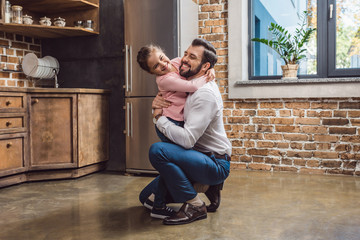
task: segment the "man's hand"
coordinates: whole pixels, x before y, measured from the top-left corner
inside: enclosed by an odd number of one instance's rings
[[[154,99],[152,103],[152,108],[155,109],[160,109],[169,107],[171,104],[172,103],[164,99],[161,95],[161,93],[158,93],[156,97]]]
[[[160,108],[156,108],[155,110],[154,108],[153,114],[153,118],[159,119],[158,118],[157,116],[162,116],[163,111],[162,108],[158,109]]]
[[[215,72],[214,68],[210,68],[212,69],[208,69],[206,73],[205,74],[205,75],[207,78],[206,82],[209,82],[215,79]]]

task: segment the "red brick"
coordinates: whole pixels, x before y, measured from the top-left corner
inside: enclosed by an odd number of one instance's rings
[[[278,148],[289,148],[289,143],[283,142],[278,142],[276,146]]]
[[[335,152],[314,152],[313,155],[313,157],[317,158],[326,159],[338,159],[339,157],[339,153]]]
[[[280,162],[281,161],[277,158],[276,158],[269,157],[265,158],[265,163],[272,164],[279,164]]]
[[[272,134],[264,134],[264,138],[267,140],[282,140],[283,138],[281,134],[276,134],[270,133]]]
[[[290,145],[291,148],[294,149],[302,150],[302,143],[300,143],[292,142]]]
[[[254,163],[264,163],[265,162],[264,157],[254,156],[253,155],[252,160]]]
[[[341,159],[344,160],[348,160],[355,159],[355,154],[351,153],[341,153],[340,156]]]
[[[0,86],[6,86],[6,84],[5,80],[0,80]]]
[[[263,139],[263,134],[261,133],[245,133],[241,136],[243,136],[243,138],[248,139],[261,139],[259,140]]]
[[[269,155],[274,156],[284,156],[285,154],[285,153],[279,150],[274,150],[270,149],[269,151]]]
[[[244,141],[244,147],[249,148],[251,148],[255,147],[255,141]]]
[[[338,103],[320,103],[315,102],[311,103],[311,108],[314,109],[337,109],[338,105]]]
[[[345,118],[347,115],[347,111],[334,111],[334,117],[341,117]]]
[[[287,117],[291,116],[291,110],[280,110],[279,112],[281,117]]]
[[[333,127],[335,128],[329,128],[329,134],[356,134],[356,128],[343,128],[339,127],[337,128]]]
[[[226,132],[228,138],[232,138],[230,139],[236,138],[240,138],[240,133],[238,132]]]
[[[255,116],[256,115],[256,111],[254,110],[245,110],[244,113],[245,116]]]
[[[233,148],[232,150],[232,154],[236,155],[240,154],[238,155],[244,155],[246,151],[246,149],[242,148]]]
[[[345,151],[347,152],[351,151],[351,145],[349,144],[340,144],[335,147],[335,151],[341,152]]]
[[[292,132],[296,133],[300,132],[300,127],[298,126],[275,126],[275,130],[278,132]]]
[[[260,108],[283,108],[283,103],[281,102],[262,102],[264,103],[260,103]]]
[[[257,148],[272,148],[276,145],[275,144],[274,142],[258,141],[257,144]]]
[[[253,159],[249,156],[240,156],[240,161],[243,162],[251,162],[252,160]]]
[[[320,166],[320,162],[317,160],[307,160],[306,165],[306,166],[311,167],[319,167]]]
[[[211,33],[211,28],[210,27],[206,27],[204,28],[199,28],[199,34],[204,34]]]
[[[276,116],[276,114],[275,110],[258,110],[258,116]]]
[[[217,11],[221,11],[223,10],[223,6],[221,5],[216,5],[212,4],[214,5],[205,5],[201,6],[201,12],[210,12]]]
[[[304,134],[284,134],[283,136],[285,140],[296,141],[304,141],[308,140],[308,136]]]
[[[250,102],[252,103],[236,103],[235,106],[236,108],[245,109],[257,109],[258,107],[257,108],[257,103],[255,102],[256,103]]]
[[[342,109],[360,109],[360,103],[358,102],[342,102],[340,103],[339,104],[339,108]]]
[[[257,131],[260,132],[272,132],[273,130],[273,126],[267,125],[258,125],[258,127]]]
[[[319,125],[320,123],[320,119],[316,118],[296,118],[295,122],[296,124],[309,125]]]
[[[213,34],[209,35],[205,35],[204,38],[208,41],[221,41],[225,39],[225,35],[223,34]],[[218,54],[221,55],[225,55],[223,54]]]
[[[305,166],[306,164],[306,160],[302,159],[295,159],[294,161],[294,165],[301,166]]]
[[[316,144],[314,143],[305,143],[304,145],[304,149],[307,150],[316,150]]]
[[[328,129],[326,127],[322,126],[303,126],[302,128],[302,132],[307,133],[328,133]]]
[[[325,170],[323,169],[317,169],[305,168],[301,168],[300,171],[300,173],[313,174],[324,174],[325,172]]]
[[[339,141],[339,137],[335,136],[323,135],[315,135],[314,138],[315,141],[320,142],[335,142]],[[360,139],[359,137],[359,141],[360,143]]]
[[[343,168],[348,169],[355,169],[357,164],[357,161],[344,161],[343,166]]]
[[[14,80],[7,80],[7,86],[11,87],[15,87],[16,85],[16,81]]]
[[[224,108],[232,108],[230,109],[234,108],[234,102],[224,102],[223,104]]]
[[[341,166],[342,162],[343,161],[322,161],[321,166],[327,168],[339,168]]]
[[[244,143],[240,140],[235,140],[231,141],[233,147],[240,146],[244,145],[242,144]]]
[[[228,123],[235,123],[248,124],[249,122],[249,118],[247,117],[228,117]]]
[[[310,158],[314,155],[313,154],[312,152],[300,151],[288,151],[287,154],[288,157],[306,158]]]
[[[201,5],[210,3],[209,2],[209,0],[198,0],[198,4]]]
[[[271,165],[265,164],[251,163],[248,165],[249,169],[256,170],[265,170],[270,171],[271,169]]]
[[[236,110],[232,110],[232,115],[235,116],[242,116],[243,115],[243,111],[241,110],[234,109]]]
[[[244,126],[242,125],[232,125],[232,130],[235,131],[243,131]]]
[[[317,145],[317,149],[320,150],[330,150],[331,148],[331,144],[329,143],[318,143]]]
[[[272,124],[287,125],[292,125],[294,123],[294,119],[292,118],[270,118],[270,123]]]
[[[255,132],[255,125],[245,125],[244,130],[244,132]]]
[[[294,109],[293,112],[293,116],[301,117],[305,117],[305,110]]]
[[[296,109],[308,109],[310,107],[310,103],[306,102],[293,102],[291,103],[285,103],[285,107],[287,108]]]
[[[360,126],[360,119],[351,119],[351,125],[354,126]]]
[[[273,170],[276,171],[285,171],[296,172],[299,170],[295,167],[291,167],[281,166],[274,166]]]
[[[360,143],[360,136],[358,135],[356,136],[342,136],[341,141],[344,142]]]
[[[360,116],[360,111],[349,111],[348,113],[348,117],[353,118],[359,118]]]
[[[255,118],[252,118],[254,124],[269,124],[269,119],[267,118],[259,118],[253,117]]]
[[[207,13],[199,13],[198,15],[198,19],[201,20],[208,19],[209,18],[209,14]]]
[[[247,164],[241,163],[237,163],[231,162],[230,167],[231,170],[238,170],[238,169],[242,170],[247,168],[246,165]]]
[[[288,158],[282,158],[281,160],[281,164],[286,165],[292,165],[293,164],[293,160]]]
[[[249,155],[254,155],[267,156],[268,154],[268,149],[248,149],[247,152]]]
[[[346,125],[350,122],[349,121],[348,119],[344,119],[338,118],[340,119],[323,119],[322,122],[323,125]]]

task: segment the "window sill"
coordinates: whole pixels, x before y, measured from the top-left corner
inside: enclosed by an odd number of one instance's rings
[[[360,97],[360,77],[355,78],[328,78],[314,79],[280,80],[282,79],[274,80],[251,80],[235,81],[234,85],[229,87],[229,99],[241,99],[278,98],[333,98],[356,97]]]

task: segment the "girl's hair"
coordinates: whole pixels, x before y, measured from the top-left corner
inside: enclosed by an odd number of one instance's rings
[[[141,68],[146,71],[150,73],[150,69],[147,63],[148,59],[149,58],[151,53],[156,50],[156,51],[160,51],[163,52],[163,51],[160,47],[156,45],[151,44],[143,47],[138,51],[137,57],[137,61]]]

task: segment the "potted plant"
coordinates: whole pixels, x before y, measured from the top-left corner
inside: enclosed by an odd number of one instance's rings
[[[281,66],[283,73],[283,78],[297,78],[297,71],[299,66],[298,64],[299,60],[305,57],[304,53],[306,50],[305,45],[309,40],[311,35],[317,28],[307,27],[306,24],[306,16],[308,16],[307,11],[304,11],[300,19],[301,21],[298,28],[297,27],[293,36],[283,27],[275,23],[271,23],[268,29],[273,35],[274,39],[270,40],[261,38],[252,38],[251,41],[259,42],[264,44],[275,50],[284,61],[285,65]]]

